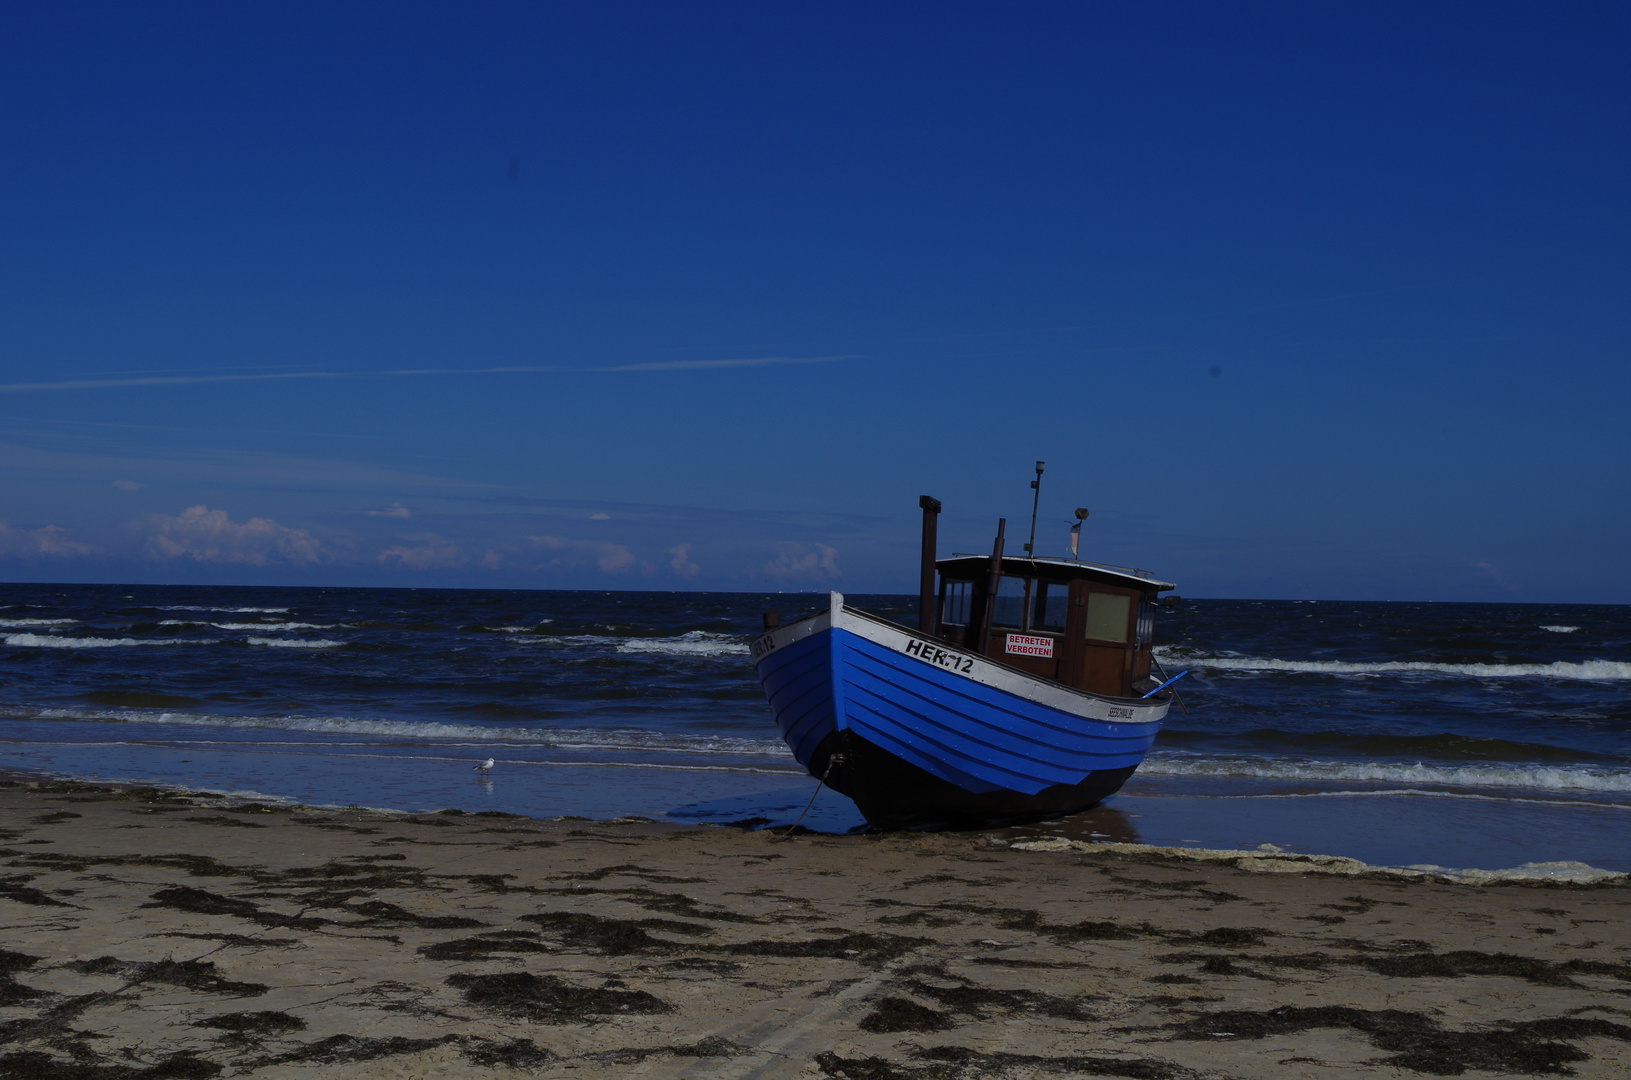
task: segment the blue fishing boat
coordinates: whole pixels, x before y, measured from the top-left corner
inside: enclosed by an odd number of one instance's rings
[[[783,625],[777,612],[765,614],[766,632],[751,644],[752,659],[785,741],[810,774],[854,801],[869,823],[879,829],[966,827],[1040,819],[1090,807],[1119,789],[1148,752],[1176,693],[1153,677],[1152,633],[1158,594],[1176,587],[1139,570],[1065,558],[1034,557],[1034,537],[1023,557],[1004,557],[1001,523],[992,556],[956,554],[937,561],[934,534],[939,502],[924,496],[924,549],[919,627],[912,628],[851,607],[835,591],[825,609]]]

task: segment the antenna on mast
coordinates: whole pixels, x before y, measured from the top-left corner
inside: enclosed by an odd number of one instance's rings
[[[1036,478],[1030,485],[1035,493],[1033,497],[1033,510],[1030,533],[1029,542],[1024,545],[1024,549],[1028,556],[1034,557],[1034,546],[1040,481],[1046,463],[1038,460],[1035,464]]]

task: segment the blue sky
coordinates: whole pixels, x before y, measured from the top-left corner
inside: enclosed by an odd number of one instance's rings
[[[1032,461],[1046,459],[1038,550],[1062,553],[1072,507],[1091,507],[1083,554],[1155,570],[1198,596],[1631,602],[1628,211],[1631,9],[1622,4],[99,4],[10,5],[0,17],[0,572],[4,580],[692,589],[913,589],[919,493],[944,499],[944,548],[987,551],[998,515],[1025,529]]]

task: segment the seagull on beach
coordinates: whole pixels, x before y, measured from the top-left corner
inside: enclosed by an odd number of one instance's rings
[[[474,767],[474,771],[486,773],[491,771],[495,764],[495,759],[490,757],[483,762]]]

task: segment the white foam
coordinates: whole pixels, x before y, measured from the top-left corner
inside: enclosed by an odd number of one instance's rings
[[[488,628],[494,632],[507,633],[530,633],[537,632],[540,627],[553,623],[554,619],[541,619],[536,625],[503,625]]]
[[[611,750],[791,757],[791,751],[777,738],[753,739],[714,735],[691,735],[635,729],[580,729],[502,728],[465,724],[382,720],[348,717],[270,716],[239,716],[130,708],[22,710],[12,706],[0,711],[0,716],[34,719],[170,725],[236,729],[296,731],[323,734],[388,737],[397,740],[433,740],[487,748],[504,744],[532,749]]]
[[[1596,660],[1576,662],[1560,661],[1548,664],[1453,664],[1409,661],[1387,662],[1349,662],[1240,657],[1211,657],[1187,655],[1182,651],[1159,648],[1155,651],[1160,659],[1204,669],[1247,671],[1277,671],[1318,674],[1359,675],[1409,674],[1456,675],[1486,678],[1539,677],[1591,681],[1631,681],[1631,662]]]
[[[1205,797],[1236,800],[1295,799],[1324,798],[1381,798],[1414,797],[1496,803],[1504,805],[1525,804],[1547,807],[1567,806],[1601,810],[1631,811],[1631,803],[1595,800],[1560,798],[1550,796],[1539,798],[1407,787],[1401,788],[1261,793],[1237,795],[1211,794]]]
[[[346,642],[326,639],[310,640],[252,637],[245,638],[248,645],[255,646],[307,649],[332,649],[345,647]]]
[[[750,647],[734,636],[703,631],[691,631],[674,638],[633,638],[620,640],[616,651],[622,654],[661,654],[683,656],[704,656],[747,655]]]
[[[1187,861],[1230,863],[1242,870],[1261,873],[1312,873],[1350,876],[1367,875],[1450,881],[1458,884],[1481,885],[1515,881],[1566,884],[1596,884],[1631,880],[1631,874],[1598,868],[1585,863],[1571,861],[1527,863],[1512,868],[1495,870],[1446,868],[1431,863],[1403,867],[1374,865],[1350,858],[1328,855],[1303,855],[1287,852],[1268,843],[1255,850],[1191,848],[1112,842],[1073,841],[1062,837],[1020,838],[1007,846],[1015,850],[1037,852],[1081,852],[1162,856]]]
[[[25,633],[3,635],[4,642],[7,646],[76,649],[146,646],[202,645],[215,644],[211,641],[189,639],[81,638]]]
[[[71,619],[46,619],[18,618],[16,619],[0,619],[0,627],[14,628],[71,625],[77,624],[81,620]]]
[[[169,605],[158,607],[154,610],[177,611],[190,611],[236,613],[287,613],[292,609],[288,607],[224,607],[189,605]]]
[[[1539,628],[1548,632],[1560,633],[1573,633],[1579,631],[1580,627],[1576,626],[1560,625],[1544,625]]]
[[[535,635],[529,640],[534,644],[581,647],[582,646],[614,646],[626,640],[618,637],[599,635]]]
[[[1139,768],[1144,775],[1239,777],[1260,779],[1427,784],[1454,786],[1614,792],[1631,792],[1631,770],[1543,765],[1501,764],[1455,766],[1378,762],[1311,761],[1288,759],[1202,757],[1155,752]]]
[[[317,624],[302,622],[209,622],[194,620],[167,619],[159,621],[161,626],[208,626],[224,630],[235,631],[244,630],[283,631],[309,629],[330,629],[344,624]]]
[[[749,647],[738,636],[704,631],[692,631],[674,637],[658,638],[630,638],[607,635],[536,635],[528,639],[532,644],[572,647],[598,647],[611,646],[617,653],[627,655],[650,654],[678,656],[704,657],[748,655]]]

